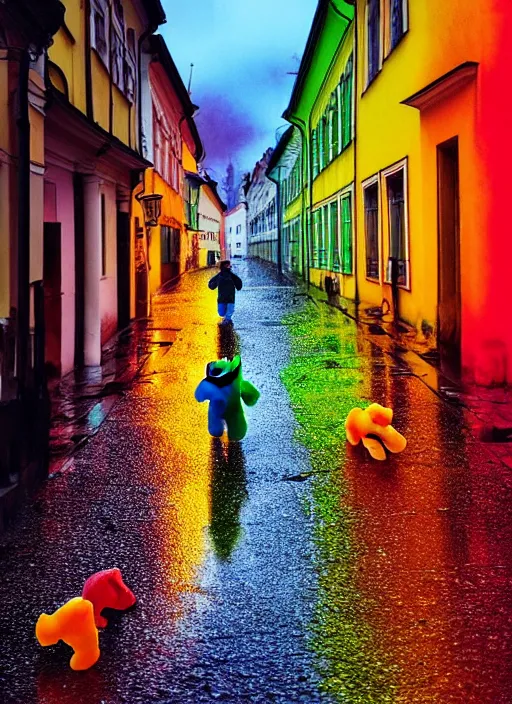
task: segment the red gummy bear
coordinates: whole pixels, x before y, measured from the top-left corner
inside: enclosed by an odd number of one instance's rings
[[[92,602],[94,609],[94,618],[97,627],[104,628],[108,625],[108,621],[100,614],[104,608],[110,608],[118,610],[126,610],[135,604],[136,598],[129,588],[124,584],[120,570],[118,568],[114,568],[96,573],[89,577],[85,583],[82,594],[82,598]]]

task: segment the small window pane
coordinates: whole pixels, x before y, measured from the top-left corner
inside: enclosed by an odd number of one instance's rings
[[[320,231],[321,237],[319,253],[319,266],[324,269],[327,268],[328,262],[328,236],[329,220],[328,205],[324,205],[321,210]]]
[[[338,215],[338,201],[335,201],[329,204],[329,218],[330,222],[329,231],[329,255],[328,268],[333,271],[340,271],[339,262],[339,238]]]
[[[169,235],[170,231],[168,226],[161,226],[161,264],[170,264],[170,254],[169,247],[170,249],[169,239],[170,239]]]
[[[367,54],[368,76],[368,83],[374,78],[378,72],[380,67],[380,0],[368,0],[367,11]]]
[[[353,258],[352,245],[353,241],[352,232],[352,199],[350,194],[341,200],[342,207],[342,274],[353,274]]]
[[[313,268],[319,268],[319,258],[320,238],[321,216],[321,210],[316,210],[313,214],[313,227],[312,250],[312,264]]]
[[[378,185],[375,184],[366,188],[364,194],[365,218],[366,259],[366,277],[373,279],[379,279],[379,256],[378,233],[378,220],[379,216],[378,197]]]
[[[391,0],[391,48],[393,49],[399,42],[405,31],[405,23],[404,0]]]
[[[391,261],[394,259],[398,261],[398,285],[409,286],[408,277],[407,254],[405,209],[404,171],[402,170],[387,179],[389,217],[389,242],[390,264],[388,271],[388,280],[391,281]]]
[[[313,178],[316,178],[319,172],[319,163],[318,140],[318,127],[313,130],[312,137],[313,162]]]

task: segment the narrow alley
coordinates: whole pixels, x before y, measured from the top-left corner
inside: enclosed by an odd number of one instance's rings
[[[215,294],[206,287],[212,269],[186,275],[176,289],[155,298],[149,332],[154,342],[134,382],[119,392],[98,429],[44,485],[0,540],[3,575],[0,581],[2,654],[0,702],[13,704],[200,704],[210,701],[304,703],[435,702],[506,704],[512,701],[510,666],[512,654],[512,482],[509,470],[475,437],[467,411],[441,400],[404,364],[399,364],[338,310],[313,300],[266,264],[243,260],[233,266],[245,284],[237,299],[234,328],[217,326]],[[70,650],[63,644],[41,649],[33,634],[39,613],[50,613],[79,593],[91,573],[117,566],[138,600],[132,611],[111,615],[109,628],[100,633],[101,658],[94,668],[77,674],[68,668]],[[209,361],[240,352],[244,376],[261,390],[260,402],[246,411],[250,431],[240,444],[210,438],[207,428],[207,405],[195,402],[194,393]],[[363,447],[346,444],[344,422],[350,408],[376,401],[395,410],[395,426],[409,440],[406,450],[382,463],[372,462]]]

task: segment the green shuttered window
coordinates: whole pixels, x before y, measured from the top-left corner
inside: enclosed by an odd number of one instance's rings
[[[353,241],[352,232],[352,202],[351,193],[341,198],[341,215],[342,237],[342,274],[353,274],[353,258],[352,245]]]
[[[353,138],[353,56],[351,55],[348,60],[337,87],[330,96],[329,102],[311,135],[312,146],[313,178],[317,177],[319,173],[331,163],[351,142]]]
[[[339,198],[313,211],[312,267],[349,275],[353,275],[353,242],[352,219],[352,193],[346,193]]]

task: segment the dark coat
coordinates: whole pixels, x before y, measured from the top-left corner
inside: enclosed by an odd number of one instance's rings
[[[218,303],[235,303],[235,290],[242,290],[242,282],[240,278],[229,269],[223,269],[209,281],[208,285],[210,289],[214,290],[216,287],[218,290]]]

